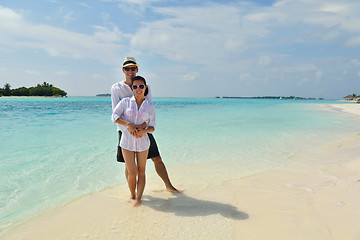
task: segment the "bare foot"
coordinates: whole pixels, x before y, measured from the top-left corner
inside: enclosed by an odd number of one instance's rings
[[[134,205],[132,206],[135,207],[140,207],[141,205],[141,200],[136,200]]]
[[[131,195],[128,201],[130,203],[134,202],[136,199],[135,194],[133,195]]]
[[[172,193],[183,193],[183,190],[179,190],[172,186],[168,187],[166,187],[166,190]]]

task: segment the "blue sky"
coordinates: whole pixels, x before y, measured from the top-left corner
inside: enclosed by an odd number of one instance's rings
[[[45,81],[65,90],[72,96],[91,96],[101,93],[108,93],[112,84],[123,79],[123,74],[120,67],[125,56],[134,56],[140,65],[139,74],[145,77],[151,86],[155,97],[269,96],[283,96],[322,97],[330,99],[338,99],[353,93],[360,94],[360,0],[335,0],[219,1],[131,0],[33,0],[0,0],[0,87],[9,82],[13,89],[22,86],[29,87]]]

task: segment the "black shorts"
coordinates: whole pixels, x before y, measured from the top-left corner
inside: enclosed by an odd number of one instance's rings
[[[148,154],[148,159],[156,157],[160,155],[156,142],[153,136],[153,135],[148,133],[148,136],[150,140],[150,146]],[[122,133],[121,131],[118,131],[119,135],[118,149],[117,152],[117,161],[120,162],[125,162],[123,157],[121,148],[119,144],[121,139]]]

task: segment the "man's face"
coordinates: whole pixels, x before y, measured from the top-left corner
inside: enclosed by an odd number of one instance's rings
[[[123,67],[123,71],[126,77],[129,77],[134,78],[136,75],[138,71],[138,69],[136,65],[129,65],[125,67]]]

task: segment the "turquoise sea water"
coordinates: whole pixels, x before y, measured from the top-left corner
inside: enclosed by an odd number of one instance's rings
[[[1,136],[0,153],[0,232],[21,221],[36,215],[43,211],[54,208],[89,193],[95,192],[124,181],[123,166],[115,161],[117,138],[116,126],[110,121],[111,109],[111,98],[99,97],[36,98],[9,98],[1,97],[0,102],[0,132]],[[238,177],[269,168],[281,165],[292,159],[288,157],[305,150],[311,145],[322,144],[355,131],[360,131],[360,126],[354,124],[353,116],[324,109],[322,103],[340,104],[335,101],[266,100],[228,99],[205,98],[201,99],[177,98],[154,98],[157,117],[157,128],[154,134],[162,156],[167,166],[188,165],[192,163],[226,161],[236,167]]]

